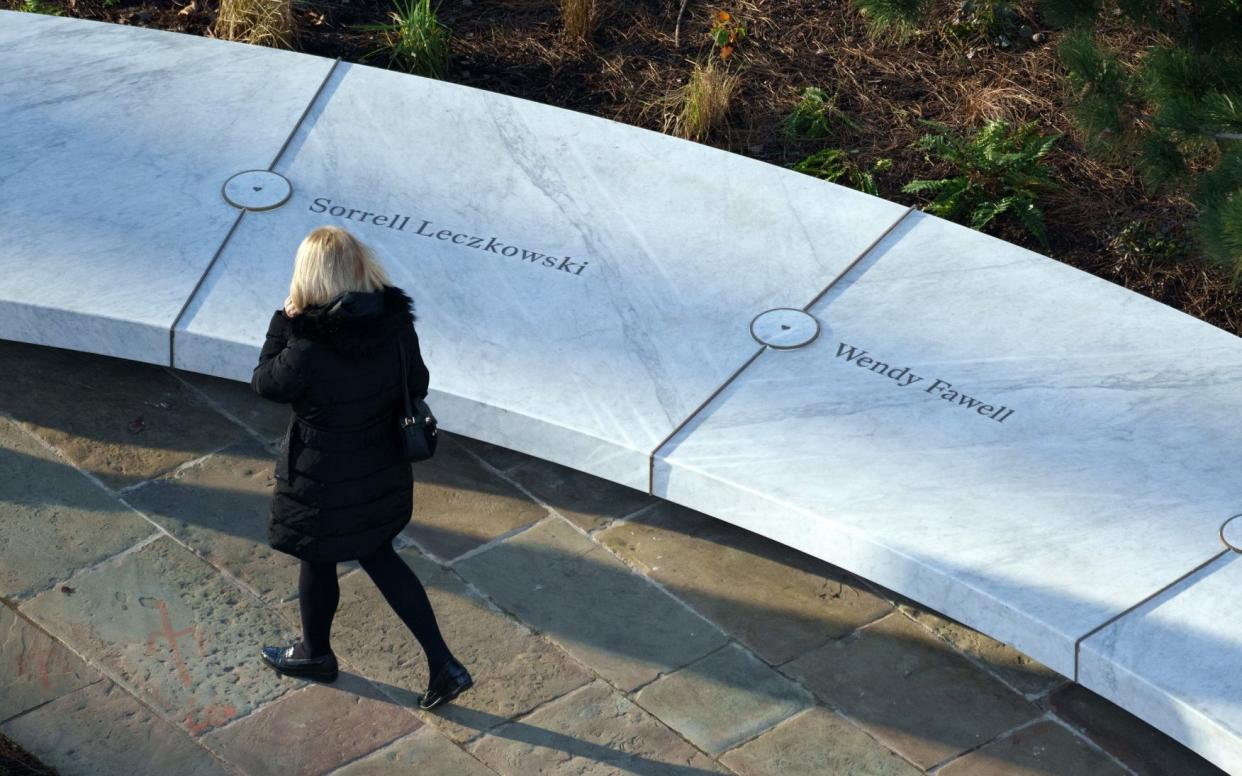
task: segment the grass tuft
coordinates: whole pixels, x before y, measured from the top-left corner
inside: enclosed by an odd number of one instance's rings
[[[388,67],[431,78],[443,78],[448,66],[451,31],[438,18],[436,10],[431,8],[429,0],[394,0],[395,10],[389,12],[390,23],[356,25],[355,30],[381,33],[385,45],[369,52],[363,57],[368,59],[385,51],[388,55]]]
[[[274,48],[292,48],[294,38],[293,15],[293,2],[289,0],[220,0],[220,12],[216,16],[216,23],[210,32],[225,41],[239,41],[257,46],[270,46]]]
[[[599,12],[597,0],[561,0],[561,15],[564,33],[566,37],[572,40],[588,41],[596,28],[599,18]]]
[[[219,10],[212,31],[213,36],[221,39],[285,49],[291,49],[295,40],[295,28],[291,0],[220,0]]]
[[[722,122],[728,112],[740,80],[739,76],[718,63],[712,58],[704,64],[696,62],[687,83],[680,91],[681,110],[675,121],[673,133],[680,137],[701,142]]]

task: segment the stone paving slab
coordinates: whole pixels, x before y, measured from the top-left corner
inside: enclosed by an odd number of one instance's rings
[[[224,759],[237,766],[249,776],[315,776],[326,773],[421,727],[422,723],[412,714],[401,708],[359,677],[342,672],[334,683],[312,685],[290,693],[231,725],[204,735],[201,740]]]
[[[702,776],[727,772],[636,705],[604,683],[597,681],[544,706],[518,721],[497,728],[470,747],[472,754],[503,776],[616,776],[638,774],[653,776]]]
[[[434,457],[414,465],[414,507],[411,523],[404,529],[403,534],[437,557],[447,561],[506,533],[531,524],[545,517],[548,512],[465,451],[453,437],[440,444]]]
[[[126,501],[212,563],[226,570],[251,587],[267,601],[277,602],[297,597],[299,559],[271,548],[267,541],[275,454],[256,441],[247,439],[187,467],[159,478],[125,494]],[[355,560],[338,564],[338,573],[342,574],[359,567]]]
[[[332,776],[388,776],[395,773],[413,773],[431,776],[495,776],[495,772],[442,736],[429,726],[423,726],[415,732],[400,739],[363,758],[332,772]]]
[[[0,416],[0,481],[3,485],[3,511],[0,526],[0,595],[21,600],[70,575],[73,571],[120,552],[157,531],[152,524],[108,494],[12,422]]]
[[[935,635],[953,645],[956,649],[980,662],[1003,681],[1029,698],[1046,696],[1052,689],[1071,681],[1011,646],[1002,643],[955,621],[930,610],[917,606],[904,604],[899,607],[904,613],[930,629]]]
[[[683,666],[722,645],[726,638],[715,628],[649,582],[563,520],[553,517],[455,565],[456,570],[505,608],[546,635],[621,689],[630,691],[663,673]]]
[[[940,776],[1126,776],[1126,772],[1106,756],[1060,725],[1051,721],[1042,721],[1020,729],[1002,740],[990,744],[957,760],[937,772]]]
[[[656,498],[643,491],[631,488],[555,463],[534,458],[509,472],[509,476],[543,502],[584,530],[593,531],[605,526],[616,520],[657,502]]]
[[[741,776],[791,776],[795,774],[834,776],[917,776],[921,771],[833,712],[820,705],[785,722],[723,755],[720,761]]]
[[[1138,776],[1226,776],[1224,772],[1182,745],[1173,745],[1167,735],[1084,687],[1071,683],[1059,688],[1049,696],[1049,706],[1058,717],[1129,767]]]
[[[8,370],[0,384],[0,409],[49,442],[76,466],[95,475],[110,488],[117,489],[145,480],[241,438],[246,432],[222,416],[162,367],[80,352],[0,341],[0,363],[21,363],[24,368]]]
[[[829,643],[783,666],[784,672],[798,679],[826,702],[894,751],[923,768],[932,767],[1041,715],[1039,709],[953,651],[950,647],[898,612],[860,631],[856,637]]]
[[[20,609],[193,736],[221,725],[282,694],[288,687],[274,679],[270,668],[260,659],[259,646],[293,638],[289,628],[277,615],[187,549],[164,536],[120,558],[76,577],[72,595],[53,588],[23,604]]]
[[[680,670],[659,679],[643,688],[635,698],[636,702],[704,751],[714,755],[755,736],[814,703],[812,696],[806,690],[782,676],[749,653],[730,643],[723,648]]]
[[[291,405],[265,399],[257,395],[247,382],[221,378],[178,369],[167,369],[170,373],[199,390],[220,408],[257,433],[261,438],[270,442],[277,442],[285,435],[291,416]]]
[[[0,603],[0,722],[101,679],[101,674],[89,666],[59,642],[31,623],[27,619],[7,605]]]
[[[112,681],[103,679],[59,698],[28,713],[0,725],[0,730],[62,776],[104,776],[162,774],[181,776],[217,776],[233,773],[207,750],[166,722]]]
[[[418,712],[454,740],[462,741],[584,684],[591,680],[591,675],[557,647],[534,634],[473,595],[455,575],[406,548],[398,554],[408,562],[426,588],[446,643],[474,676],[476,685],[454,702],[431,712]],[[411,632],[394,613],[364,571],[341,579],[341,597],[332,631],[332,649],[353,670],[375,682],[406,706],[415,707],[428,682],[425,656]],[[287,617],[297,620],[297,601],[283,606]]]
[[[854,577],[829,564],[705,514],[665,502],[631,520],[601,532],[598,537],[602,543],[658,581],[770,663],[779,665],[831,639],[838,638],[891,612],[893,607]]]

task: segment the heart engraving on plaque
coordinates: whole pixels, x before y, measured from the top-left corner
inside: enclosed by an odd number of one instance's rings
[[[792,328],[791,326],[786,324],[782,324],[781,326],[781,330],[783,331],[787,331],[791,329]]]
[[[260,186],[254,186],[253,189],[256,192],[258,192],[262,190],[262,187]]]

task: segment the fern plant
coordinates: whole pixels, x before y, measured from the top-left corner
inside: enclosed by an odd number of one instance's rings
[[[971,138],[961,137],[942,124],[923,122],[936,131],[920,138],[914,146],[925,152],[928,163],[951,165],[957,173],[949,178],[912,180],[901,189],[906,193],[935,196],[925,210],[933,214],[981,230],[1001,215],[1012,215],[1047,249],[1049,245],[1042,213],[1036,203],[1038,196],[1045,191],[1056,187],[1044,160],[1059,138],[1060,134],[1042,135],[1033,121],[1012,129],[1006,121],[990,121]]]
[[[835,183],[844,183],[848,186],[878,197],[878,189],[875,178],[875,174],[891,169],[891,159],[880,159],[869,169],[861,168],[846,151],[832,148],[824,148],[792,166],[793,170]]]
[[[441,79],[447,69],[450,37],[450,30],[438,20],[436,13],[430,6],[430,0],[394,0],[395,10],[389,13],[392,22],[355,25],[356,30],[372,32],[380,32],[386,44],[369,52],[363,57],[368,59],[375,55],[388,52],[388,66],[414,74]]]
[[[785,131],[788,135],[810,138],[825,138],[833,134],[838,123],[855,130],[859,129],[858,125],[848,114],[836,107],[835,98],[829,95],[822,88],[810,86],[803,89],[798,103],[786,118],[784,124]]]

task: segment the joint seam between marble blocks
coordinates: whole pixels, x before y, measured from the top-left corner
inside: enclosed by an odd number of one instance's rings
[[[667,445],[765,352],[772,349],[766,345],[761,346],[693,410],[648,454],[648,494],[654,496],[654,475],[655,463],[660,451]],[[855,257],[847,266],[835,275],[801,310],[806,313],[842,280],[914,211],[914,207],[909,205],[888,227],[860,252]]]
[[[175,334],[177,326],[197,295],[207,277],[211,271],[247,212],[243,209],[238,214],[202,273],[171,324],[169,330],[169,352],[168,367],[175,367]]]
[[[295,123],[293,128],[267,168],[269,172],[274,172],[277,165],[309,114],[320,98],[327,84],[335,73],[341,62],[341,57],[337,56],[335,59],[301,114]]]
[[[173,367],[163,367],[167,372],[202,399],[205,403],[219,414],[238,426],[266,449],[270,445],[270,440],[266,439],[255,429],[239,417],[235,416],[222,405],[217,402],[205,392],[182,377],[179,370]]]
[[[1209,566],[1228,553],[1232,552],[1231,548],[1226,547],[1198,565],[1105,621],[1077,639],[1074,644],[1074,671],[1073,682],[1078,682],[1082,644],[1088,639],[1166,592],[1173,587]]]
[[[182,306],[169,328],[169,356],[168,367],[175,368],[175,337],[177,325],[197,296],[205,280],[209,275],[227,246],[232,236],[249,210],[244,208],[239,212]],[[341,59],[337,57],[323,78],[266,170],[272,172],[294,138],[312,109],[318,101],[326,85],[336,71]]]

